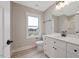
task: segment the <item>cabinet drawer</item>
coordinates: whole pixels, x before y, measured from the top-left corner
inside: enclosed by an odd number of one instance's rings
[[[79,46],[72,44],[67,43],[67,54],[69,54],[69,53],[75,56],[79,56]]]
[[[51,46],[55,43],[53,43],[54,41],[55,40],[49,37],[45,37],[47,38],[44,38],[44,45],[48,45]]]
[[[54,41],[54,45],[63,49],[66,49],[66,42],[55,39]]]

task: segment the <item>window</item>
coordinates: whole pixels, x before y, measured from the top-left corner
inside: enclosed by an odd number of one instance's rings
[[[34,36],[39,34],[39,26],[38,21],[39,23],[38,17],[28,16],[28,36]]]

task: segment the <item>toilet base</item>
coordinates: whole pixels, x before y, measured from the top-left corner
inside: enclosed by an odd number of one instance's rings
[[[42,51],[44,50],[43,47],[41,47],[37,46],[37,48],[36,46],[37,50]]]

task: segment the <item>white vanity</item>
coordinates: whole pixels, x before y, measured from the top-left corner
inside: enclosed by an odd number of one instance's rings
[[[77,37],[78,38],[74,37],[66,36],[68,37],[63,37],[58,33],[54,33],[50,35],[45,35],[43,36],[44,44],[44,52],[48,57],[55,58],[79,58],[79,38]]]

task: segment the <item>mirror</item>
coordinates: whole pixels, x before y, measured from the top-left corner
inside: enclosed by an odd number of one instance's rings
[[[78,1],[70,1],[69,3],[68,1],[64,1],[64,3],[62,3],[60,2],[60,4],[56,5],[56,8],[55,8],[53,13],[54,16],[53,17],[54,17],[54,32],[61,33],[62,31],[67,31],[68,34],[79,34],[79,8],[78,7],[79,6],[79,2]],[[64,5],[66,2],[68,2],[66,5]],[[57,7],[59,7],[57,8]]]
[[[67,15],[55,16],[54,19],[54,26],[55,24],[54,28],[56,29],[55,32],[60,33],[63,31],[67,31],[68,34],[75,34],[79,33],[79,14],[74,14],[76,15],[66,16]]]

